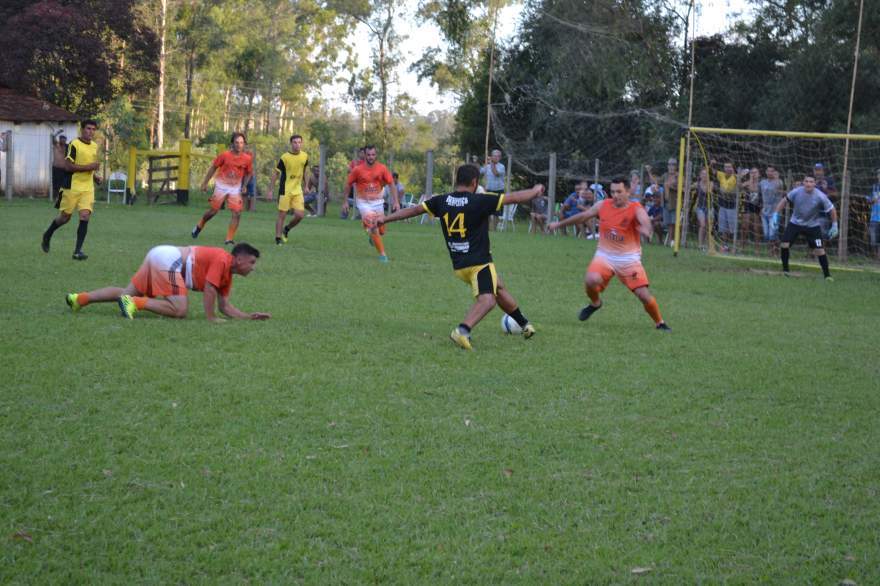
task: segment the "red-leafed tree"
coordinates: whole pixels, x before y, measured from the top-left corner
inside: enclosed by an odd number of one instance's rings
[[[0,67],[0,83],[23,93],[35,95],[77,113],[92,115],[105,103],[123,93],[142,93],[154,86],[157,72],[158,45],[155,33],[145,25],[137,10],[137,4],[131,0],[85,0],[79,1],[45,0],[34,2],[19,0],[0,0]]]

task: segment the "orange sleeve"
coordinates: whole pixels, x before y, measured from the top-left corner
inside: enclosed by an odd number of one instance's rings
[[[224,152],[215,157],[212,163],[213,166],[218,168],[222,166],[224,162],[226,153]]]

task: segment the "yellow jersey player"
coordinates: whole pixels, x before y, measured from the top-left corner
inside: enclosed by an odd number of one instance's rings
[[[302,136],[295,134],[290,137],[290,150],[282,155],[277,164],[269,183],[268,194],[272,194],[275,182],[280,177],[278,211],[275,230],[275,240],[277,246],[287,242],[290,230],[297,226],[305,215],[304,193],[309,191],[311,174],[306,172],[309,167],[309,156],[301,150],[303,141]],[[284,225],[285,218],[291,211],[294,217],[288,224]]]
[[[74,211],[79,210],[79,222],[73,259],[78,260],[85,260],[89,257],[81,251],[85,240],[94,203],[94,183],[103,181],[100,176],[95,175],[95,171],[99,168],[97,144],[93,141],[98,124],[91,119],[82,121],[80,136],[68,145],[65,161],[61,200],[59,206],[59,214],[43,234],[41,248],[47,254],[50,250],[50,241],[55,231],[69,221]]]
[[[452,331],[450,338],[463,349],[471,350],[471,331],[497,304],[519,324],[526,340],[534,335],[535,329],[523,315],[514,299],[497,273],[491,256],[488,229],[489,218],[506,204],[513,204],[528,201],[544,192],[544,185],[535,185],[530,189],[507,194],[476,194],[481,169],[474,165],[467,164],[457,168],[455,192],[445,195],[435,196],[418,206],[407,208],[377,219],[379,225],[427,213],[441,219],[441,226],[453,266],[455,276],[470,285],[476,300],[462,322]]]

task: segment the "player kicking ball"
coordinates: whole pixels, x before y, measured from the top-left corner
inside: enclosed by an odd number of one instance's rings
[[[74,313],[90,303],[117,302],[123,316],[131,320],[138,311],[144,310],[168,317],[185,318],[188,310],[187,290],[202,291],[205,316],[209,321],[220,322],[225,320],[215,315],[215,304],[221,313],[233,319],[265,320],[271,317],[269,313],[255,312],[243,312],[232,305],[228,299],[231,289],[233,275],[248,276],[260,255],[258,250],[246,243],[239,243],[229,252],[221,248],[196,246],[180,247],[165,245],[156,246],[149,251],[139,269],[126,288],[108,287],[88,292],[67,294],[65,301]]]
[[[497,273],[491,256],[488,229],[489,218],[506,204],[513,204],[528,201],[544,192],[543,184],[507,195],[476,194],[481,169],[473,165],[463,165],[457,169],[455,192],[445,195],[435,196],[418,206],[397,211],[386,217],[377,218],[378,225],[417,216],[426,213],[441,219],[441,226],[452,262],[455,276],[470,285],[476,300],[463,320],[450,334],[452,341],[463,349],[472,350],[471,331],[497,304],[522,327],[522,335],[527,339],[534,335],[535,329],[523,315],[514,299]]]
[[[655,323],[656,330],[667,331],[671,330],[662,317],[656,300],[648,288],[649,282],[641,260],[640,234],[650,240],[653,231],[650,218],[640,203],[630,201],[630,188],[628,178],[614,178],[611,183],[611,198],[598,202],[587,210],[564,220],[548,224],[548,230],[552,231],[571,224],[581,224],[594,217],[599,217],[599,241],[596,253],[587,270],[585,278],[585,290],[591,302],[580,311],[579,319],[584,322],[603,306],[600,295],[614,275],[635,294]]]

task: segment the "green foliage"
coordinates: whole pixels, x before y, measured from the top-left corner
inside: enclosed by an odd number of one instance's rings
[[[76,225],[59,229],[47,256],[34,243],[53,215],[42,201],[0,202],[7,246],[18,263],[0,263],[2,340],[0,403],[0,519],[5,530],[0,558],[4,581],[15,583],[247,583],[562,584],[878,583],[879,579],[877,465],[880,457],[876,298],[878,275],[839,272],[830,286],[813,270],[788,280],[746,264],[648,246],[644,260],[671,335],[657,333],[633,296],[616,281],[604,292],[605,307],[584,324],[575,318],[583,303],[582,276],[595,244],[581,240],[527,236],[523,230],[491,234],[498,271],[539,333],[529,341],[500,333],[498,309],[474,330],[474,353],[459,351],[446,338],[472,301],[468,288],[453,277],[438,225],[392,224],[385,239],[392,264],[380,266],[357,221],[305,219],[285,248],[272,245],[275,211],[271,203],[243,216],[238,238],[261,247],[262,255],[252,275],[235,279],[231,300],[238,308],[272,312],[269,322],[206,323],[199,293],[191,293],[189,318],[175,321],[143,313],[124,321],[113,304],[92,305],[72,315],[61,297],[68,292],[127,282],[151,246],[161,242],[185,243],[205,203],[191,207],[97,205],[86,244],[88,262],[70,261]],[[222,212],[201,234],[198,244],[221,245],[229,212]]]

